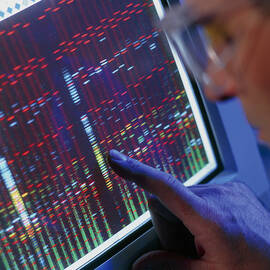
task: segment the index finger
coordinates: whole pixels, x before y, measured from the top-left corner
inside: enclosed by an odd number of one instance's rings
[[[191,230],[191,227],[194,222],[194,218],[199,217],[199,212],[203,210],[204,206],[204,201],[185,186],[178,180],[171,175],[144,164],[121,153],[115,150],[111,150],[109,154],[109,162],[114,171],[120,176],[126,179],[133,181],[144,189],[157,196],[168,208],[174,214],[184,222]]]

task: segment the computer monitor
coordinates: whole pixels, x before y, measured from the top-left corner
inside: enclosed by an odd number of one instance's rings
[[[198,86],[192,83],[182,63],[170,46],[165,36],[154,24],[163,16],[164,9],[160,1],[92,0],[71,0],[49,1],[44,0],[0,22],[0,198],[0,269],[93,269],[99,265],[99,269],[125,269],[134,256],[142,251],[136,248],[141,234],[149,243],[153,240],[147,231],[151,228],[150,216],[147,207],[147,193],[139,187],[118,177],[110,168],[106,159],[108,151],[113,148],[141,161],[172,174],[187,186],[215,179],[229,168],[235,172],[234,155],[230,149],[229,140],[225,138],[224,126],[216,108],[209,108],[202,97]],[[113,268],[113,254],[126,254],[125,246],[134,250],[125,257],[127,261]],[[224,132],[223,140],[218,137],[220,132]]]

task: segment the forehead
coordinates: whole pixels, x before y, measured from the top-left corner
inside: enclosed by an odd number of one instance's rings
[[[250,0],[235,0],[231,1],[225,0],[186,0],[185,3],[188,6],[192,9],[192,11],[199,15],[204,16],[205,14],[205,16],[213,14],[219,16],[224,16],[224,15],[233,13],[247,7],[251,6],[252,1]]]
[[[252,0],[229,0],[231,1],[225,0],[186,0],[184,4],[191,9],[192,13],[196,14],[196,18],[205,18],[203,17],[209,18],[213,17],[216,21],[220,22],[234,32],[237,30],[234,28],[240,29],[245,28],[249,21],[251,21],[254,14],[258,14],[258,9],[252,6]]]

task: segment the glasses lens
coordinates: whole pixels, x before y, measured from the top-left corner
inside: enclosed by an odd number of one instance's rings
[[[204,28],[204,33],[212,47],[218,54],[222,52],[232,41],[231,37],[226,30],[223,25],[216,23],[210,23],[205,25],[204,24],[203,30]]]
[[[168,33],[174,47],[176,51],[186,66],[195,76],[199,81],[203,83],[210,84],[210,79],[208,72],[209,67],[215,67],[217,71],[223,69],[228,59],[228,52],[231,52],[232,44],[229,36],[226,32],[221,26],[217,24],[197,25],[194,24],[181,29],[182,30],[174,30]]]
[[[190,70],[199,80],[203,80],[208,66],[209,58],[208,53],[209,41],[205,36],[203,28],[199,26],[189,26],[184,29],[180,30],[175,30],[168,33],[170,39],[176,51],[185,64]]]

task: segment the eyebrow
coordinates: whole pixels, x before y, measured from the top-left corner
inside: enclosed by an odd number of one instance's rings
[[[211,22],[214,20],[221,19],[232,14],[231,12],[239,10],[242,6],[242,8],[247,5],[243,5],[249,3],[250,6],[250,1],[259,1],[257,0],[235,0],[235,3],[231,5],[226,5],[221,8],[221,5],[217,5],[217,4],[210,6],[208,10],[204,8],[202,10],[197,8],[191,4],[185,4],[181,5],[177,4],[172,8],[168,10],[167,14],[161,22],[160,25],[165,31],[168,30],[183,28],[187,26],[192,26],[198,24],[206,24]]]

